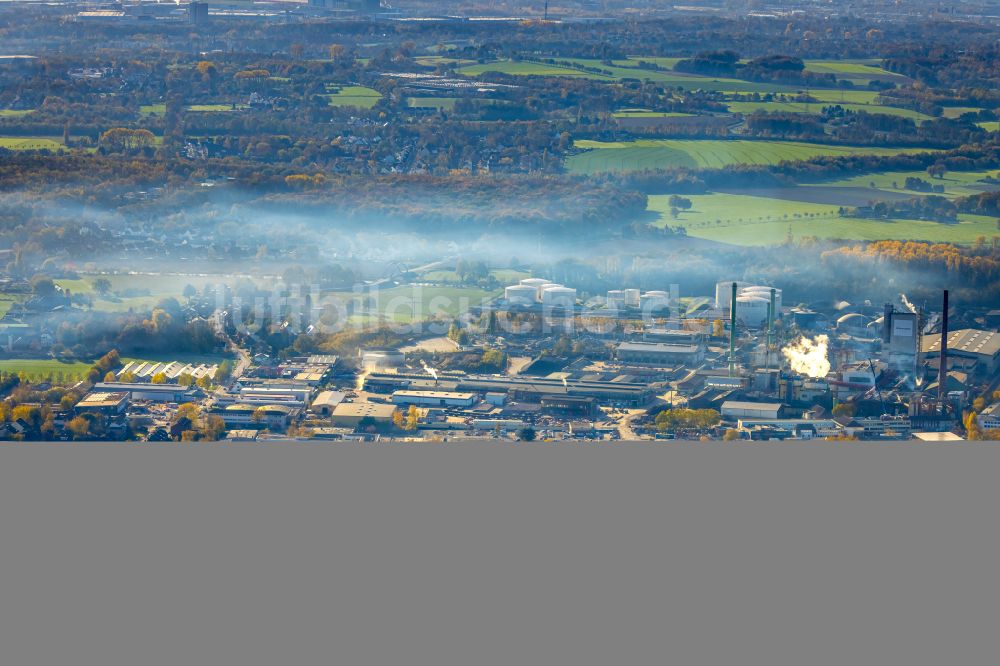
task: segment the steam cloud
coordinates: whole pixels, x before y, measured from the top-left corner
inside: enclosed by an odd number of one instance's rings
[[[436,382],[438,380],[438,376],[436,370],[427,365],[427,362],[421,361],[424,370],[433,377]]]
[[[788,361],[791,368],[795,372],[815,378],[825,377],[829,372],[831,367],[828,357],[828,336],[820,335],[813,339],[802,337],[782,349],[782,353]]]

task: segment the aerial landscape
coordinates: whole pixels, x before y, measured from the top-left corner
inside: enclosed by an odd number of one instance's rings
[[[990,0],[948,2],[709,0],[685,6],[644,0],[488,1],[375,0],[103,2],[0,2],[0,441],[234,442],[627,441],[715,440],[950,441],[1000,438],[1000,7]]]

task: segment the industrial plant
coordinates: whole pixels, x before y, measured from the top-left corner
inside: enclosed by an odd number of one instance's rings
[[[788,298],[781,286],[727,279],[717,281],[712,295],[681,295],[678,285],[647,289],[625,286],[596,293],[539,276],[525,277],[455,319],[443,347],[432,338],[425,346],[365,348],[359,351],[356,380],[345,375],[341,388],[348,395],[332,414],[326,436],[358,436],[359,413],[350,403],[379,405],[363,415],[381,424],[364,435],[378,438],[519,437],[524,431],[545,439],[650,439],[695,438],[755,441],[769,439],[951,440],[983,434],[1000,424],[993,398],[1000,355],[1000,335],[989,312],[963,307],[959,315],[944,291],[939,303],[912,304],[903,293],[890,303],[810,303]]]

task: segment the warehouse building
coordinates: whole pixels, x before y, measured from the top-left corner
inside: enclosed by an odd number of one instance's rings
[[[733,419],[778,419],[782,413],[783,405],[780,403],[740,401],[728,400],[723,403],[721,409],[721,413],[724,418]]]
[[[418,390],[417,387],[424,387],[432,391],[435,386],[446,387],[448,391],[468,392],[480,394],[504,392],[512,399],[535,403],[539,403],[543,397],[554,395],[593,397],[599,404],[638,407],[645,406],[653,398],[653,392],[646,383],[620,381],[595,381],[576,379],[537,378],[520,376],[514,377],[486,375],[454,376],[442,377],[439,381],[430,380],[424,375],[380,373],[371,373],[365,379],[365,389],[372,392],[388,394],[401,390]]]
[[[93,387],[96,392],[124,392],[128,394],[131,400],[145,400],[155,402],[174,402],[179,403],[196,401],[198,397],[198,392],[192,388],[179,385],[112,382],[99,382]]]
[[[393,415],[396,410],[396,406],[390,404],[376,403],[341,403],[334,408],[331,417],[332,424],[335,426],[355,428],[365,419],[369,419],[377,424],[386,424],[391,423]]]
[[[970,359],[976,362],[978,372],[982,374],[991,375],[995,373],[1000,365],[1000,332],[975,329],[961,329],[949,332],[948,339],[948,358],[961,358]],[[940,334],[923,336],[921,350],[926,359],[933,359],[940,358],[941,351],[940,340]]]
[[[345,393],[338,391],[331,391],[329,390],[320,392],[311,404],[311,408],[314,413],[318,415],[327,417],[331,416],[335,407],[343,402],[346,396]]]
[[[116,392],[98,391],[93,391],[84,396],[75,406],[75,410],[78,414],[83,413],[98,413],[110,416],[123,414],[127,409],[129,402],[129,393],[120,391]]]
[[[682,364],[691,366],[703,362],[705,357],[705,350],[703,346],[698,344],[678,344],[658,342],[621,342],[616,349],[616,356],[619,361],[629,363],[664,365]]]
[[[475,393],[442,391],[426,391],[400,390],[394,392],[391,399],[393,404],[400,405],[413,405],[431,407],[441,407],[464,408],[472,407],[476,401]]]

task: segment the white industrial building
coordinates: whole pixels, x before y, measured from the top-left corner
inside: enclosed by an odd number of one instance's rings
[[[398,405],[411,405],[437,407],[458,407],[465,408],[473,406],[476,401],[476,394],[463,392],[425,391],[400,390],[393,393],[391,399],[392,403]]]
[[[721,415],[726,418],[733,419],[778,419],[781,413],[783,405],[779,403],[751,402],[743,401],[726,401],[722,404],[721,411]]]

